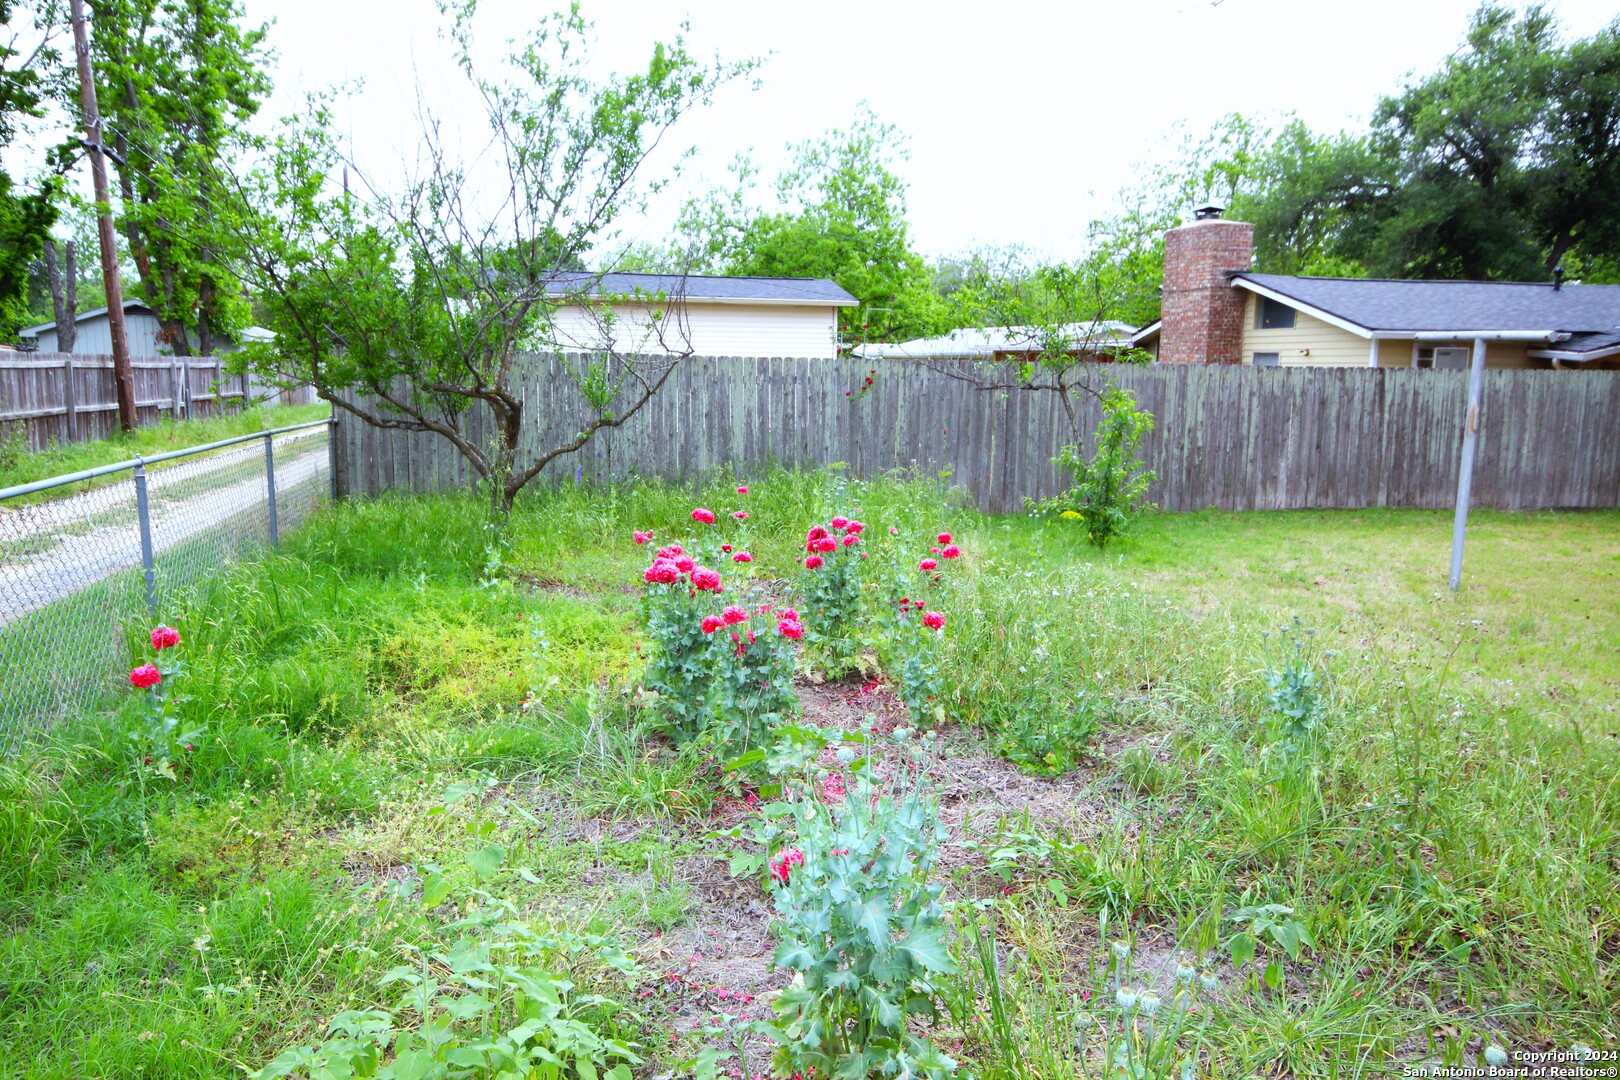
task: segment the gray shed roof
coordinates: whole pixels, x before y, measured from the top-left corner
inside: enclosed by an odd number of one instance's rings
[[[103,306],[76,313],[74,320],[76,324],[106,316],[110,308]],[[19,330],[19,337],[36,337],[39,333],[53,331],[58,324],[53,321]],[[138,301],[126,300],[122,305],[126,314],[134,313],[155,314],[150,307]]]
[[[1568,284],[1557,290],[1551,284],[1492,282],[1328,278],[1244,273],[1233,275],[1233,285],[1272,293],[1371,332],[1428,333],[1458,330],[1492,332],[1548,332],[1581,336],[1558,344],[1560,349],[1569,349],[1590,334],[1594,345],[1620,331],[1620,286]]]
[[[607,294],[662,293],[672,298],[734,303],[805,304],[855,306],[860,301],[830,279],[770,277],[742,277],[631,273],[594,274],[582,272],[565,272],[554,275],[549,292],[554,295],[586,291],[591,295]]]

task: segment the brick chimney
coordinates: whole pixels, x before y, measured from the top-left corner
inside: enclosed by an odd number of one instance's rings
[[[1159,362],[1165,364],[1240,363],[1246,295],[1229,286],[1228,271],[1250,271],[1253,248],[1253,224],[1221,219],[1221,207],[1206,206],[1196,209],[1194,222],[1171,230],[1165,235],[1164,274]]]

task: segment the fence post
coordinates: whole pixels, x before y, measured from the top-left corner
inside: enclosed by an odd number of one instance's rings
[[[158,607],[157,602],[153,543],[145,466],[141,458],[137,456],[133,472],[141,547],[142,564],[147,605],[153,617],[157,617]]]
[[[71,443],[78,441],[77,406],[74,383],[74,368],[72,354],[67,354],[64,358],[64,400],[67,442]]]
[[[271,546],[278,546],[279,540],[276,489],[274,467],[273,434],[267,431],[265,435],[265,463],[268,499],[268,523]]]
[[[329,421],[328,433],[329,445],[328,450],[331,497],[335,504],[341,498],[338,462],[339,449],[338,442],[339,431],[338,420],[334,410],[334,414]]]

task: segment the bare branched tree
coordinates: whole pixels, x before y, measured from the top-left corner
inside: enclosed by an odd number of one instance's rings
[[[1081,410],[1088,399],[1100,403],[1111,385],[1105,363],[1141,363],[1150,359],[1144,352],[1120,345],[1125,326],[1105,316],[1118,302],[1108,278],[1086,267],[1057,265],[1028,268],[999,261],[966,267],[951,297],[956,322],[986,332],[986,358],[977,360],[924,359],[920,362],[948,377],[968,383],[979,392],[1051,393],[1058,398],[1075,443],[1082,436]]]
[[[519,492],[555,460],[583,448],[599,430],[620,426],[652,399],[691,350],[683,306],[685,275],[675,273],[635,286],[585,268],[586,260],[615,236],[615,223],[669,179],[644,175],[661,143],[684,114],[710,101],[717,87],[750,71],[751,64],[700,63],[680,40],[655,46],[645,71],[596,81],[585,74],[590,28],[575,11],[549,17],[514,51],[496,77],[481,76],[472,61],[471,3],[448,12],[457,61],[482,101],[491,139],[467,160],[450,150],[452,140],[423,109],[423,161],[416,179],[397,192],[369,180],[338,152],[326,101],[276,141],[271,165],[234,182],[246,210],[241,221],[247,269],[278,338],[244,352],[245,362],[281,385],[309,383],[336,408],[381,428],[433,433],[451,442],[490,487],[493,506],[504,515]],[[578,404],[577,423],[552,445],[527,446],[524,435],[538,429],[516,384],[520,356],[535,352],[561,355]]]

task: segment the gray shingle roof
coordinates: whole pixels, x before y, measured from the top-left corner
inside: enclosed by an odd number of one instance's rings
[[[1504,331],[1540,331],[1611,336],[1620,332],[1620,285],[1567,284],[1556,290],[1549,284],[1492,282],[1325,278],[1246,273],[1234,275],[1234,282],[1248,281],[1372,331],[1423,332],[1458,330]],[[1562,342],[1559,349],[1571,349],[1571,342]]]
[[[851,306],[860,303],[855,297],[829,279],[767,277],[740,277],[631,273],[608,273],[599,275],[580,272],[565,272],[554,276],[550,290],[553,295],[588,290],[592,294],[663,293],[671,297],[682,297],[688,301],[713,300],[770,303],[816,303],[839,306]]]

